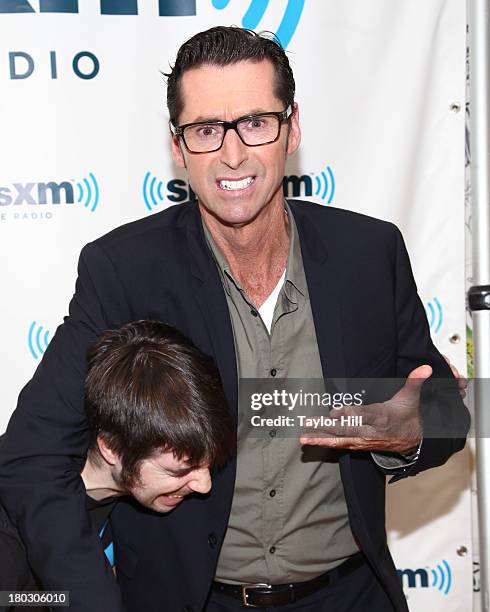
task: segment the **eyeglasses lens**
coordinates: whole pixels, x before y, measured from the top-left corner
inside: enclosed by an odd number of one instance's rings
[[[261,115],[261,116],[245,118],[239,121],[236,128],[243,142],[247,145],[251,146],[265,144],[273,141],[277,138],[280,127],[280,120],[275,115]],[[220,124],[208,124],[192,125],[185,128],[183,134],[187,147],[194,152],[209,152],[220,148],[224,139],[225,127]]]

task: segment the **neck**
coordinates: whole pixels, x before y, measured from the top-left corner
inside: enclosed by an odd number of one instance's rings
[[[250,300],[258,307],[262,305],[277,284],[286,267],[289,247],[289,224],[282,199],[271,204],[262,211],[251,222],[238,226],[224,225],[206,209],[200,205],[201,214],[216,245],[227,260],[233,275],[245,290]]]
[[[85,486],[87,495],[97,500],[101,500],[109,497],[125,495],[126,493],[114,480],[112,472],[112,467],[101,457],[98,462],[94,462],[89,453],[84,467],[81,473],[81,476]]]

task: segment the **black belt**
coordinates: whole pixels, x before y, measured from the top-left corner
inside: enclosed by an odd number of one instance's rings
[[[295,602],[302,598],[338,581],[362,566],[365,562],[365,556],[359,551],[337,567],[309,581],[287,584],[271,585],[264,583],[260,583],[241,585],[234,585],[217,582],[213,582],[213,590],[241,600],[245,607],[260,607],[279,606]]]

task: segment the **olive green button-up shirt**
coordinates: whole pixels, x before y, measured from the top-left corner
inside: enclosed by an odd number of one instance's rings
[[[262,582],[277,584],[309,580],[338,565],[358,550],[349,525],[347,508],[341,480],[338,461],[333,451],[316,447],[302,447],[297,439],[275,437],[273,429],[267,439],[245,438],[238,443],[236,483],[229,523],[218,561],[216,580],[236,584]],[[233,276],[226,260],[213,241],[209,231],[204,227],[206,238],[218,266],[225,291],[233,330],[239,378],[286,378],[319,379],[323,376],[298,235],[293,216],[289,211],[290,245],[284,283],[279,292],[269,332],[257,310]]]

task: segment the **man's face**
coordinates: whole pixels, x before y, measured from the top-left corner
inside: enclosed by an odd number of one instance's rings
[[[273,143],[255,147],[246,146],[232,129],[227,131],[221,150],[209,153],[197,154],[189,153],[181,140],[173,137],[172,148],[175,161],[179,166],[186,167],[191,185],[202,207],[222,224],[240,226],[255,219],[269,204],[283,205],[282,183],[285,171],[286,157],[297,149],[300,140],[297,107],[290,120],[290,128],[283,122],[279,139]],[[231,121],[243,116],[271,111],[284,111],[284,105],[274,94],[274,68],[267,59],[260,62],[244,61],[223,67],[207,65],[185,71],[181,81],[181,91],[184,104],[178,125],[210,120],[220,120]],[[227,181],[227,188],[223,188],[223,181]]]
[[[139,481],[129,489],[128,493],[144,506],[158,512],[165,513],[170,511],[182,502],[186,495],[193,493],[205,494],[211,490],[211,476],[207,466],[199,467],[198,469],[190,468],[186,461],[177,459],[172,452],[163,451],[151,458],[144,460],[140,465]]]

